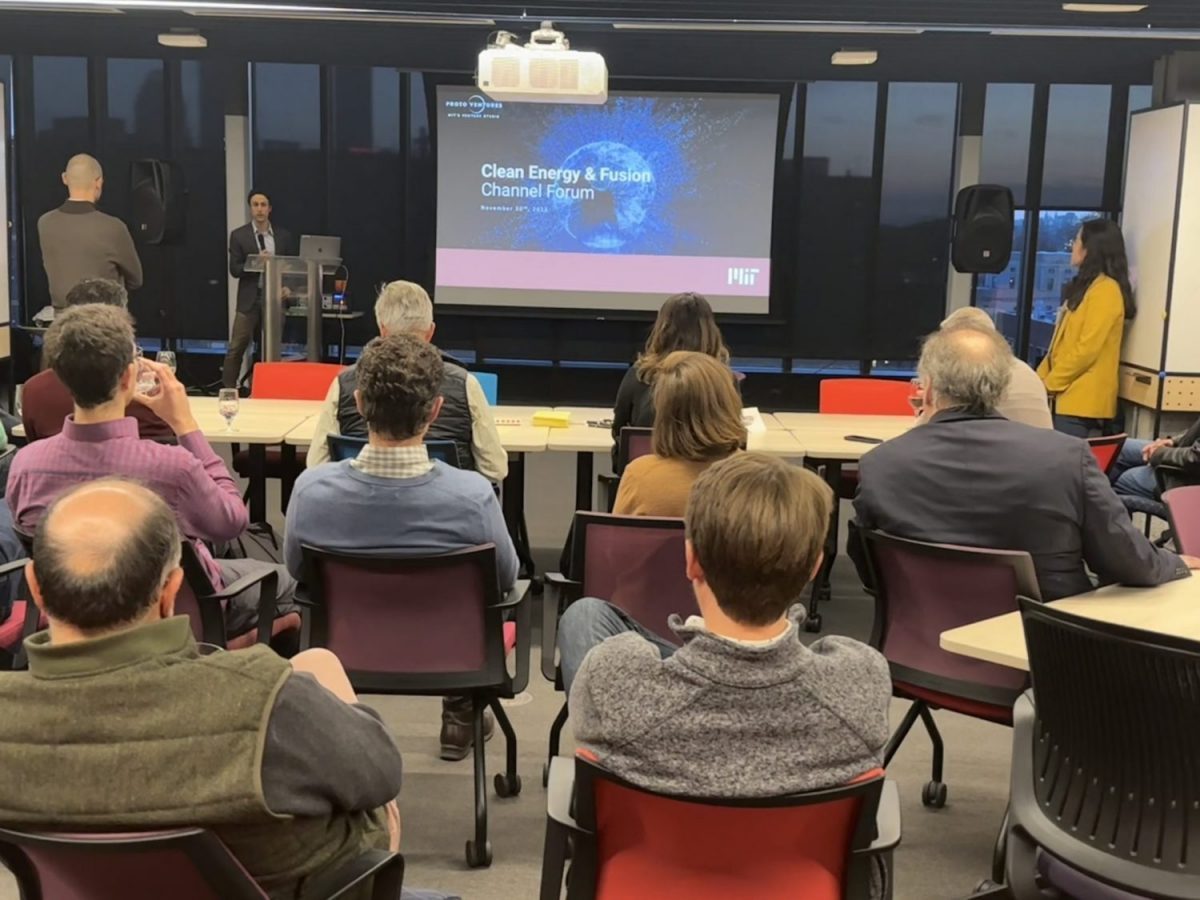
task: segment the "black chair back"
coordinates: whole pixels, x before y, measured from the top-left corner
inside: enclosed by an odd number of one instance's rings
[[[331,460],[335,462],[356,458],[367,443],[366,438],[335,434],[328,434],[327,441]],[[462,468],[458,448],[454,441],[444,440],[427,440],[425,445],[431,459],[441,461],[455,468]]]

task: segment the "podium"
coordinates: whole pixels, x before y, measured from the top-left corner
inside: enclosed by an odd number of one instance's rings
[[[281,347],[284,321],[285,287],[290,301],[306,304],[306,354],[309,361],[320,361],[322,340],[321,325],[322,263],[318,260],[298,257],[256,254],[247,257],[244,271],[261,273],[263,286],[262,335],[261,359],[267,363],[281,360]]]

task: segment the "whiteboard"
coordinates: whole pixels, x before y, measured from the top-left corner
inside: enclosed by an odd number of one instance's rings
[[[1158,372],[1162,364],[1166,308],[1171,275],[1171,251],[1175,234],[1175,218],[1185,117],[1185,107],[1178,106],[1138,113],[1132,116],[1128,158],[1125,176],[1122,223],[1139,313],[1126,329],[1122,355],[1123,362]],[[1188,248],[1182,247],[1183,254],[1188,254]]]
[[[1200,242],[1200,105],[1191,104],[1185,121],[1184,166],[1179,216],[1176,228],[1176,250],[1169,317],[1167,325],[1168,338],[1166,371],[1174,373],[1196,373],[1200,372],[1200,308]]]

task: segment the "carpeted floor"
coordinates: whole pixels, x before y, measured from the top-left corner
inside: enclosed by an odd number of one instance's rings
[[[523,794],[501,801],[491,788],[491,776],[502,767],[504,747],[499,731],[488,747],[490,821],[494,863],[489,869],[471,870],[465,866],[464,843],[472,834],[472,762],[445,763],[437,759],[440,700],[423,698],[363,697],[383,714],[404,755],[405,773],[401,801],[407,885],[457,892],[467,900],[528,900],[537,896],[544,834],[544,791],[540,783],[548,730],[562,700],[542,677],[535,650],[529,691],[508,709],[519,741]],[[920,727],[914,730],[887,772],[900,786],[903,819],[902,842],[896,854],[896,900],[953,900],[967,897],[978,882],[989,874],[992,849],[1008,795],[1011,732],[1007,728],[948,714],[935,714],[946,744],[945,777],[950,796],[946,808],[935,811],[921,807],[921,788],[929,778],[930,746]],[[540,562],[552,564],[570,515],[573,463],[566,454],[546,454],[533,476],[561,489],[530,492],[529,524]],[[834,600],[822,609],[825,633],[847,634],[865,640],[870,630],[871,602],[862,592],[852,566],[843,555],[834,566]],[[0,868],[0,900],[15,900],[19,897],[11,877]],[[901,719],[906,705],[893,702],[893,725]],[[573,746],[569,726],[564,736],[563,753],[570,753]],[[278,499],[272,484],[269,508],[278,509]],[[280,533],[283,522],[272,516]]]

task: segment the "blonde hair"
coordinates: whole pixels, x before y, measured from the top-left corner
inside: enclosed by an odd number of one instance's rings
[[[726,457],[745,445],[746,433],[741,414],[741,400],[736,388],[732,371],[723,363],[704,353],[688,351],[675,351],[666,356],[656,370],[653,391],[655,418],[652,439],[653,453],[659,457],[701,461],[710,461]]]
[[[706,469],[693,484],[686,513],[687,538],[722,611],[736,622],[751,626],[765,626],[781,618],[796,601],[812,576],[821,557],[834,503],[831,488],[814,472],[759,453],[739,453]]]
[[[651,383],[656,369],[666,356],[674,351],[696,351],[712,357],[723,363],[728,363],[730,355],[716,322],[712,309],[706,298],[698,294],[688,292],[670,296],[660,309],[643,351],[635,363],[638,378],[645,383]]]

